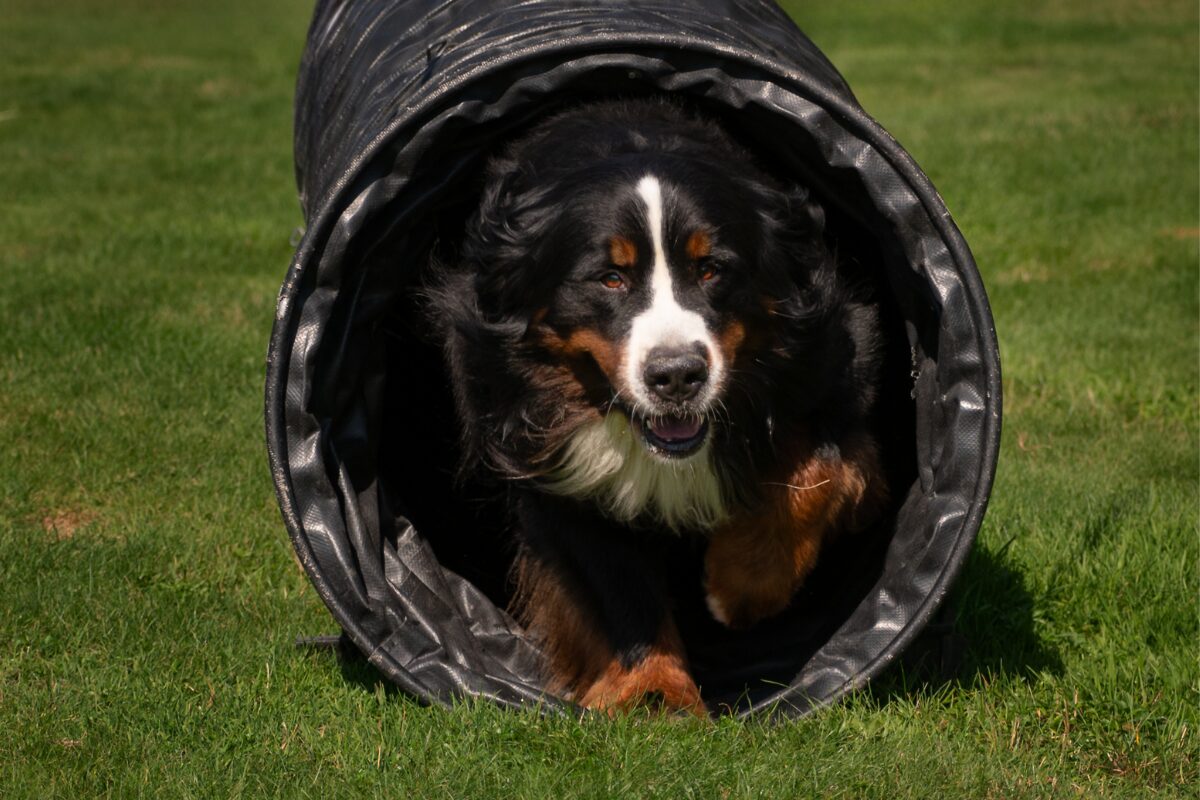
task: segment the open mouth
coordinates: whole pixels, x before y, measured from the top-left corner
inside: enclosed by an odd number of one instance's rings
[[[668,415],[657,417],[652,421],[641,417],[638,427],[645,443],[651,450],[665,456],[680,458],[692,455],[700,449],[704,443],[708,433],[709,426],[707,421],[700,418]]]

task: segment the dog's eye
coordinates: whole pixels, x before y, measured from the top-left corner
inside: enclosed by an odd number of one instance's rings
[[[625,281],[623,277],[620,273],[613,271],[609,271],[600,276],[600,281],[602,285],[609,289],[619,289],[625,287]]]
[[[710,283],[720,276],[721,272],[721,268],[716,264],[712,262],[702,262],[699,267],[699,278],[702,283]]]

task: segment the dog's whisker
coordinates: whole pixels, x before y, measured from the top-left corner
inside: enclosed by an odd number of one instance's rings
[[[807,491],[818,488],[824,485],[831,483],[831,479],[826,479],[815,484],[808,486],[798,486],[793,484],[776,482],[763,482],[762,485],[771,486],[776,486],[788,488],[799,491]]]

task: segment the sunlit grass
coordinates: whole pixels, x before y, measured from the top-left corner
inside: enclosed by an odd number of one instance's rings
[[[1197,784],[1197,539],[1198,239],[1197,8],[1185,3],[795,3],[797,19],[845,74],[866,107],[907,146],[937,184],[976,253],[993,304],[1005,368],[1006,415],[1002,457],[990,512],[954,598],[965,652],[951,677],[908,664],[845,703],[795,723],[774,726],[725,720],[709,726],[637,716],[615,720],[546,719],[469,703],[450,711],[426,709],[381,685],[370,671],[292,647],[295,637],[330,631],[334,625],[295,563],[273,497],[260,421],[264,352],[291,232],[301,222],[291,168],[291,91],[310,6],[307,2],[198,3],[0,0],[0,681],[0,794],[7,796],[349,796],[372,792],[455,797],[1028,797],[1183,796]]]

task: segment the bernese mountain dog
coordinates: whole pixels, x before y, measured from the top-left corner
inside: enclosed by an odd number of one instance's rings
[[[455,263],[439,264],[427,301],[457,402],[464,468],[507,484],[516,538],[514,613],[547,656],[547,687],[589,708],[614,709],[645,703],[705,714],[673,614],[656,539],[671,536],[701,537],[705,543],[703,587],[711,616],[729,628],[745,628],[786,608],[830,537],[870,525],[881,512],[886,492],[877,445],[868,428],[882,352],[877,309],[857,281],[847,279],[824,235],[824,212],[805,187],[771,177],[717,123],[664,98],[584,103],[539,123],[490,160],[478,209],[468,223]]]

